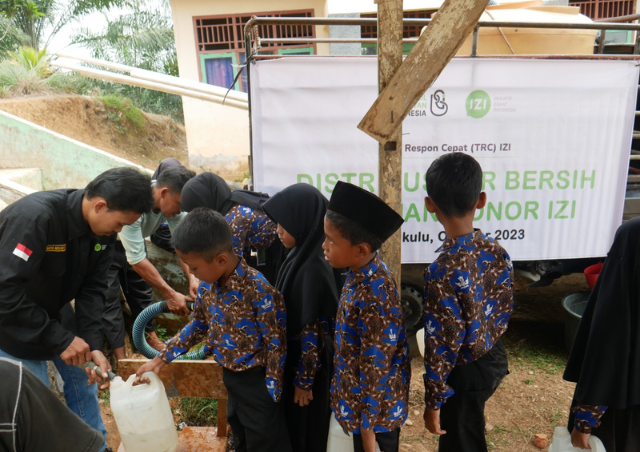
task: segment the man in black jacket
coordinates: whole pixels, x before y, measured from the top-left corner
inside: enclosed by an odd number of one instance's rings
[[[93,428],[101,431],[106,439],[106,432],[100,414],[94,378],[100,381],[108,375],[104,372],[101,378],[76,366],[92,361],[105,371],[111,367],[102,352],[102,317],[107,271],[111,262],[116,233],[124,226],[134,223],[142,213],[150,210],[153,202],[149,177],[132,168],[115,168],[102,173],[83,190],[65,189],[34,193],[12,204],[0,212],[0,336],[0,356],[20,361],[40,379],[48,385],[47,361],[52,360],[64,380],[64,390],[67,406]],[[90,386],[85,381],[88,373]],[[109,387],[107,381],[101,388]],[[107,446],[104,441],[101,450]]]
[[[55,394],[19,362],[9,360],[5,358],[0,358],[0,380],[3,384],[0,388],[0,451],[27,452],[98,452],[103,441],[102,434],[84,423],[61,402]]]

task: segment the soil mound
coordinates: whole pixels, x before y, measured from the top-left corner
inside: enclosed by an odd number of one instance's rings
[[[143,120],[136,123],[130,121],[118,110],[107,106],[100,99],[88,96],[68,95],[25,97],[0,99],[0,109],[31,122],[104,151],[140,164],[149,169],[155,169],[160,161],[168,157],[174,157],[187,166],[188,156],[185,128],[169,117],[143,113]]]

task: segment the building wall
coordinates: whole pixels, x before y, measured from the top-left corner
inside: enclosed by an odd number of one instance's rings
[[[248,169],[248,157],[250,153],[249,118],[247,111],[199,100],[183,97],[186,133],[191,167],[198,172],[206,170],[215,172],[227,180],[243,180]],[[195,81],[200,81],[200,64],[197,53],[193,21],[193,16],[209,16],[239,14],[259,12],[282,11],[313,9],[315,17],[327,17],[326,0],[275,0],[271,1],[255,0],[240,2],[236,0],[171,0],[172,11],[180,76]],[[316,27],[316,36],[321,37],[328,37],[329,31],[327,26]],[[329,45],[320,43],[317,47],[318,54],[329,55]]]
[[[351,38],[360,39],[361,35],[361,26],[356,26],[334,25],[329,27],[329,36],[332,38]],[[347,55],[352,55],[357,56],[361,55],[362,44],[355,42],[357,43],[336,43],[330,44],[331,49],[329,54],[338,56]],[[336,18],[360,18],[360,13],[345,13],[343,14],[330,14],[329,17]]]

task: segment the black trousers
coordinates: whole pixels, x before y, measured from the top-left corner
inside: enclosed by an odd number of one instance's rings
[[[291,448],[284,413],[284,406],[282,402],[277,403],[273,401],[266,387],[264,367],[257,367],[241,372],[234,372],[225,368],[223,370],[223,381],[228,392],[227,411],[227,419],[236,440],[235,452],[291,452]]]
[[[449,376],[447,383],[456,392],[442,406],[440,412],[440,421],[441,429],[447,432],[439,437],[439,452],[487,452],[487,447],[484,429],[485,425],[484,410],[486,401],[491,397],[508,372],[508,365],[506,353],[502,340],[498,340],[492,349],[479,359],[468,364],[455,366]]]
[[[640,451],[640,406],[634,406],[626,409],[620,409],[608,408],[603,415],[601,419],[601,424],[598,428],[592,429],[592,435],[597,436],[602,442],[608,452],[621,452]],[[575,415],[572,411],[569,417],[568,430],[572,431],[574,427]]]
[[[116,241],[113,259],[112,263],[107,274],[107,280],[108,288],[105,294],[105,303],[103,317],[104,332],[106,340],[113,349],[124,346],[125,332],[125,327],[121,301],[121,287],[134,319],[147,307],[153,303],[152,288],[133,268],[127,261],[125,251],[120,241]],[[154,331],[154,322],[148,322],[146,332]]]
[[[313,399],[307,407],[300,407],[294,400],[295,391],[294,382],[301,353],[301,341],[291,340],[287,342],[287,360],[285,366],[283,399],[285,414],[291,445],[293,452],[326,452],[331,412],[330,405],[330,387],[333,370],[332,360],[333,352],[333,342],[328,335],[324,341],[321,356],[321,367],[316,373],[312,390]]]
[[[381,452],[399,452],[399,445],[400,427],[390,432],[380,433],[375,433],[376,441],[380,448]],[[361,434],[352,434],[354,447],[354,452],[364,452],[363,442]]]

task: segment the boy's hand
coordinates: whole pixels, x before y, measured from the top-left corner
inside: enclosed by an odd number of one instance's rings
[[[198,289],[201,281],[192,274],[188,274],[189,284],[189,293],[190,297],[194,300],[196,300],[198,293]]]
[[[375,434],[372,427],[369,431],[361,427],[360,431],[362,438],[364,452],[376,452],[376,441]]]
[[[313,399],[312,391],[310,390],[306,391],[301,389],[294,384],[295,389],[294,398],[294,403],[297,403],[301,407],[308,406]]]
[[[446,431],[440,429],[440,410],[432,410],[428,408],[425,408],[424,416],[425,428],[433,434],[440,435],[446,434]]]
[[[155,372],[157,375],[166,364],[160,357],[156,356],[156,357],[146,363],[139,368],[136,372],[136,382],[149,383],[149,379],[142,376],[146,372]]]
[[[590,435],[589,433],[583,433],[578,430],[575,426],[572,431],[571,438],[572,445],[579,448],[584,449],[591,449],[588,442]]]

